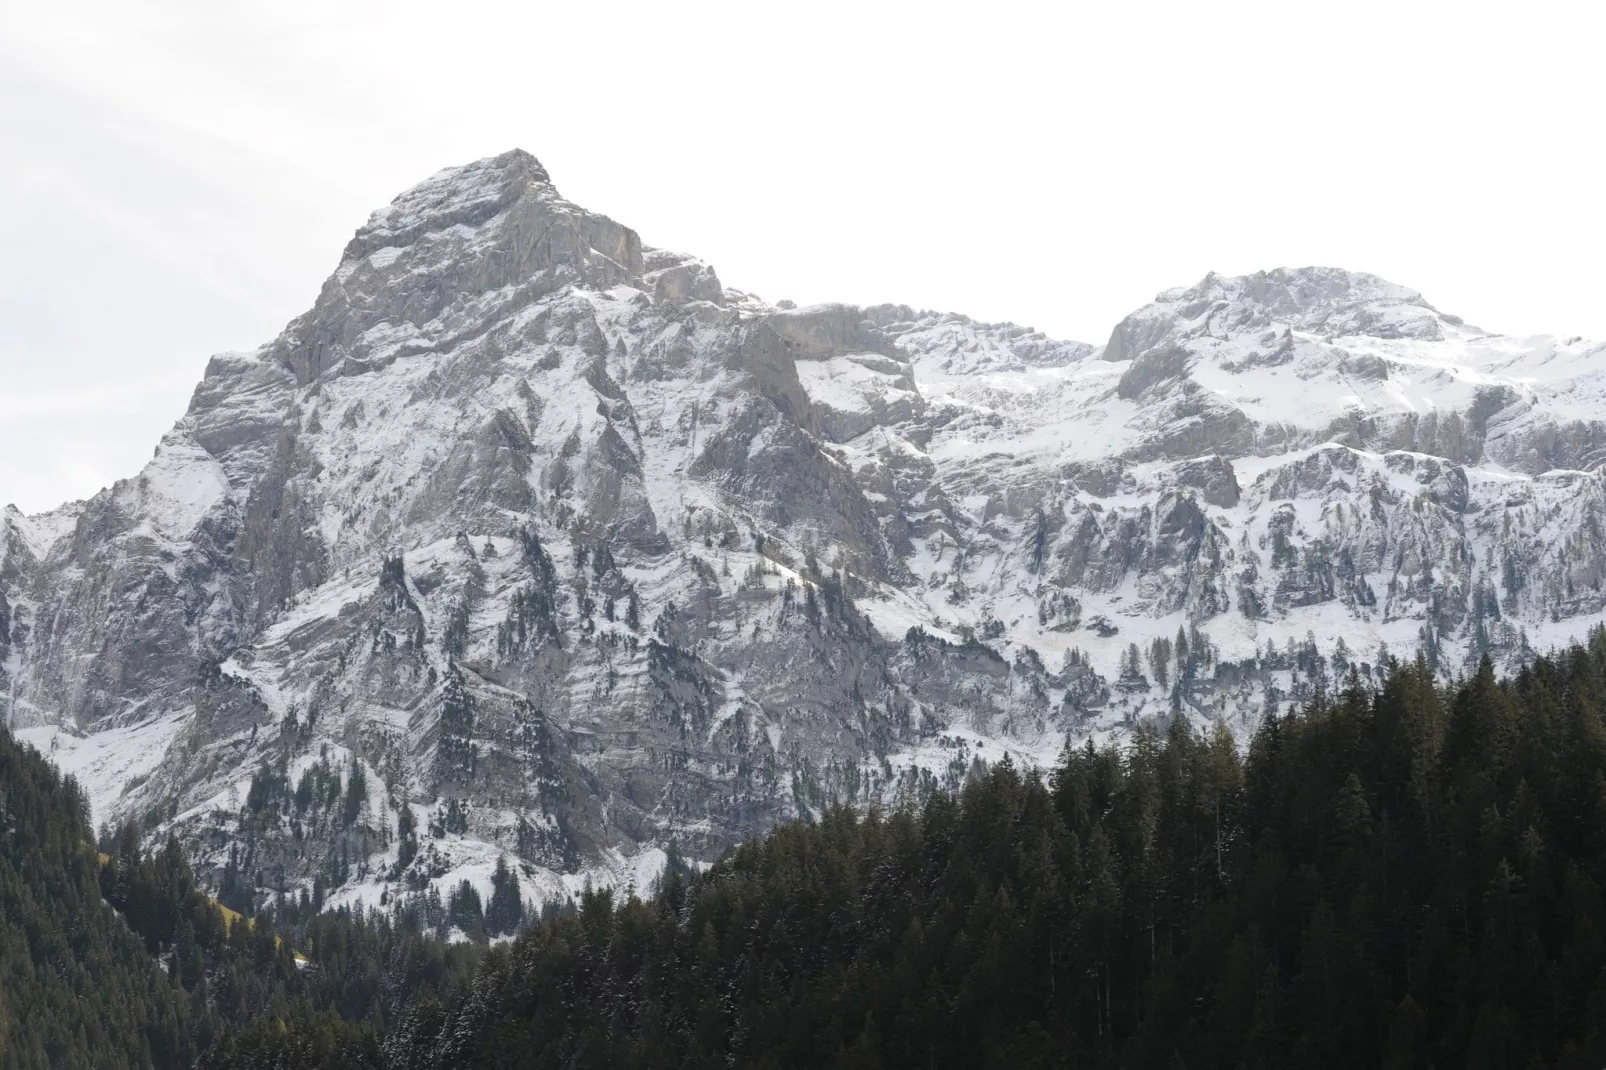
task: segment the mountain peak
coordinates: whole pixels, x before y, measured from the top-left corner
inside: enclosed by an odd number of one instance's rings
[[[1210,271],[1195,285],[1162,291],[1153,302],[1128,315],[1114,329],[1104,354],[1106,361],[1128,360],[1178,337],[1200,333],[1221,335],[1279,327],[1331,338],[1350,336],[1443,340],[1445,325],[1461,325],[1461,319],[1440,313],[1418,292],[1369,273],[1319,266],[1280,268],[1239,276],[1224,276]]]
[[[1296,328],[1323,334],[1371,334],[1383,337],[1441,338],[1440,314],[1420,293],[1370,273],[1320,266],[1278,268],[1243,276],[1224,277],[1210,273],[1186,294],[1189,299],[1227,300],[1251,306]]]
[[[399,194],[391,203],[373,213],[347,246],[343,259],[358,259],[379,248],[407,244],[421,233],[443,230],[456,225],[475,226],[497,215],[533,189],[542,189],[555,198],[557,193],[544,166],[528,151],[515,148],[499,155],[444,169]]]
[[[644,271],[642,244],[634,230],[561,198],[538,159],[518,149],[435,173],[374,213],[352,238],[312,310],[294,322],[270,348],[272,359],[286,366],[303,384],[334,368],[359,372],[406,349],[435,348],[439,335],[467,328],[449,309],[484,298],[505,311],[575,282],[601,289],[640,279]],[[495,318],[490,305],[466,314],[486,324]]]

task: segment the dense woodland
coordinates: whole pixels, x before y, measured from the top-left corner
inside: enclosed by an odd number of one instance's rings
[[[143,859],[131,829],[97,870],[80,793],[7,738],[0,752],[5,839],[0,859],[1,1066],[175,1066],[222,1068],[706,1067],[1601,1067],[1606,1053],[1606,631],[1589,644],[1543,659],[1503,683],[1485,663],[1471,679],[1445,689],[1425,661],[1392,667],[1379,689],[1351,686],[1263,724],[1242,756],[1222,730],[1202,739],[1181,720],[1141,730],[1124,750],[1072,747],[1046,778],[1001,764],[960,791],[884,814],[838,809],[742,846],[702,875],[670,870],[651,900],[590,893],[575,913],[536,921],[504,946],[443,945],[417,916],[299,916],[230,927],[197,891],[176,844]],[[477,904],[453,895],[452,916],[473,925]]]
[[[378,1040],[396,1027],[414,999],[465,990],[481,947],[436,940],[415,911],[364,918],[344,912],[278,919],[265,909],[249,924],[228,922],[225,912],[201,892],[176,840],[144,855],[137,827],[125,827],[98,853],[83,792],[39,755],[0,730],[0,1070],[110,1070],[226,1062],[262,1030],[271,1031],[286,1066],[375,1067],[382,1065]]]

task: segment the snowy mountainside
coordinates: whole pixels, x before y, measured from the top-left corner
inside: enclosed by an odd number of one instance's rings
[[[260,350],[213,357],[189,407],[143,471],[90,499],[38,517],[0,514],[0,693],[8,723],[83,776],[100,819],[133,816],[183,836],[212,881],[368,900],[489,875],[498,854],[518,858],[528,895],[549,899],[591,882],[645,882],[672,846],[699,860],[774,822],[840,801],[889,800],[961,780],[977,760],[1051,761],[1066,738],[1109,737],[1174,714],[1246,736],[1265,711],[1422,649],[1447,676],[1487,653],[1506,663],[1600,623],[1606,610],[1606,346],[1488,335],[1380,278],[1330,268],[1283,269],[1168,291],[1118,324],[1103,348],[906,306],[792,308],[726,287],[706,262],[644,245],[633,230],[563,200],[535,158],[518,151],[433,175],[359,228],[313,307]]]

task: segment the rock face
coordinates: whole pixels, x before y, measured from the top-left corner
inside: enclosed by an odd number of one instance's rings
[[[518,151],[438,174],[375,214],[357,233],[312,309],[261,350],[213,358],[189,408],[140,475],[48,515],[0,515],[0,698],[8,722],[86,780],[100,819],[131,816],[183,835],[213,880],[368,899],[465,877],[484,884],[498,854],[519,858],[529,895],[556,896],[584,881],[644,881],[671,843],[695,859],[832,800],[888,800],[960,781],[978,760],[1050,761],[1066,738],[1107,737],[1173,714],[1247,734],[1266,710],[1422,650],[1447,675],[1488,653],[1507,663],[1601,622],[1606,594],[1606,347],[1487,335],[1375,276],[1315,268],[1219,278],[1165,293],[1118,324],[1104,348],[900,306],[782,308],[728,287],[698,259],[645,247],[634,231],[562,200],[535,158]]]

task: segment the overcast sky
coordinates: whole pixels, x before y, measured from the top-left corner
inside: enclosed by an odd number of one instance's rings
[[[894,301],[1019,322],[1092,343],[1159,290],[1221,273],[1321,262],[1379,273],[1492,331],[1606,337],[1606,150],[1599,5],[1346,3],[873,4],[417,2],[0,2],[0,499],[35,512],[135,473],[183,407],[211,352],[258,346],[309,305],[351,233],[373,209],[438,168],[518,146],[533,151],[568,198],[636,228],[647,243],[698,253],[730,284],[773,299]]]

